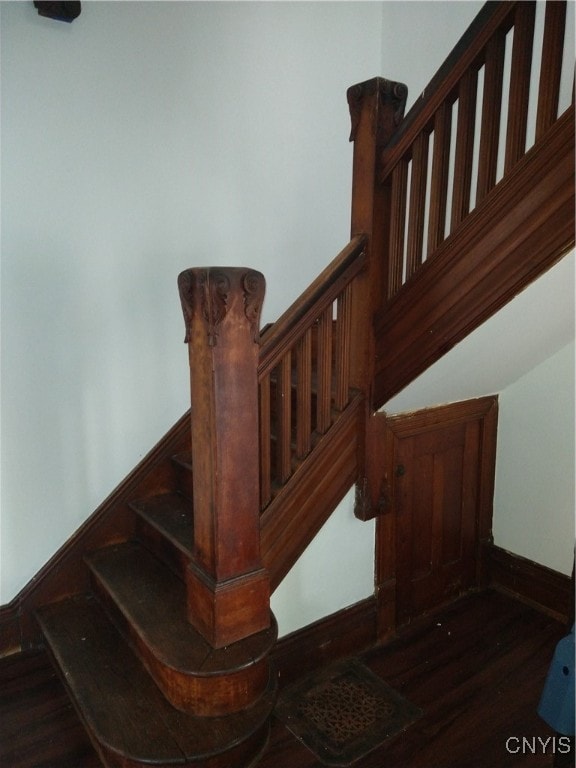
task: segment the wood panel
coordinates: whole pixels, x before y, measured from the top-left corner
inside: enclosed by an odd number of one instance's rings
[[[414,277],[376,317],[377,342],[374,408],[378,408],[500,308],[565,254],[574,243],[574,109],[572,105],[548,132],[546,142],[527,153],[511,171],[438,249],[433,259],[426,261]]]
[[[370,485],[377,487],[384,482],[388,489],[389,501],[385,512],[377,519],[377,575],[380,637],[386,637],[400,624],[451,599],[470,588],[482,586],[486,581],[482,568],[481,543],[489,539],[491,532],[497,417],[497,397],[490,396],[397,416],[379,415],[380,429],[379,463],[367,464],[372,471]]]
[[[568,624],[573,621],[574,609],[574,584],[570,577],[520,556],[507,551],[488,542],[483,548],[483,552],[490,585],[545,612],[555,618]]]

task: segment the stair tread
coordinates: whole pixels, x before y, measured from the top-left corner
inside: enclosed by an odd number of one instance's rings
[[[162,664],[185,674],[211,675],[245,668],[266,655],[274,644],[277,630],[272,616],[270,629],[220,649],[214,649],[193,627],[187,620],[186,593],[184,584],[159,560],[137,543],[129,542],[98,550],[86,558],[89,567],[138,636]]]
[[[193,516],[191,502],[182,495],[174,493],[172,494],[164,494],[147,499],[139,500],[131,503],[131,507],[151,525],[174,544],[178,549],[188,556],[192,555],[193,529]]]
[[[89,596],[79,596],[39,609],[38,618],[51,652],[59,667],[66,685],[89,732],[105,748],[123,757],[146,764],[179,765],[223,752],[241,741],[263,725],[273,705],[274,695],[272,682],[263,698],[248,710],[224,717],[202,718],[180,712],[168,703],[129,647],[122,639],[96,600]]]

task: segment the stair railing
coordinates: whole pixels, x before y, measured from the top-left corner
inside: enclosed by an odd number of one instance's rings
[[[365,238],[357,235],[309,287],[262,337],[258,372],[260,411],[260,454],[261,508],[265,509],[276,491],[291,477],[297,467],[310,453],[319,437],[327,433],[338,413],[343,411],[349,403],[351,383],[350,364],[353,296],[355,279],[365,265]]]
[[[488,2],[392,137],[379,158],[379,180],[390,189],[390,223],[387,266],[382,285],[384,298],[391,300],[435,254],[440,246],[463,222],[499,182],[509,174],[531,146],[546,140],[546,134],[558,118],[561,77],[573,72],[573,54],[565,44],[566,4],[564,0],[549,0],[545,5],[532,2]],[[543,13],[543,23],[536,24],[538,11]],[[543,32],[536,35],[535,28]]]

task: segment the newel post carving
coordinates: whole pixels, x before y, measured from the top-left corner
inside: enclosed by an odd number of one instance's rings
[[[185,321],[190,363],[194,524],[193,556],[187,575],[189,620],[214,647],[222,647],[267,628],[270,622],[268,575],[261,563],[260,542],[258,388],[257,371],[259,356],[258,338],[260,313],[265,291],[265,280],[261,273],[248,268],[210,267],[185,270],[179,277],[178,284]]]

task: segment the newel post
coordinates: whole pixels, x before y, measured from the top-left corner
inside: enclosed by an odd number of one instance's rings
[[[353,345],[351,367],[355,377],[351,384],[366,393],[368,404],[372,402],[371,395],[374,359],[373,316],[378,307],[382,305],[387,295],[387,260],[390,225],[390,198],[389,187],[380,181],[381,154],[403,118],[407,95],[407,86],[378,77],[348,88],[347,96],[351,120],[350,141],[354,143],[353,162],[351,236],[362,234],[367,236],[367,268],[357,282],[353,303],[353,338],[362,341]]]
[[[186,339],[189,349],[192,413],[192,447],[194,530],[193,556],[187,575],[189,621],[215,647],[222,647],[267,628],[270,623],[269,578],[261,563],[260,541],[258,389],[257,370],[259,355],[258,337],[260,313],[265,291],[265,280],[261,273],[247,268],[212,267],[185,270],[178,278],[179,291],[186,324]]]

